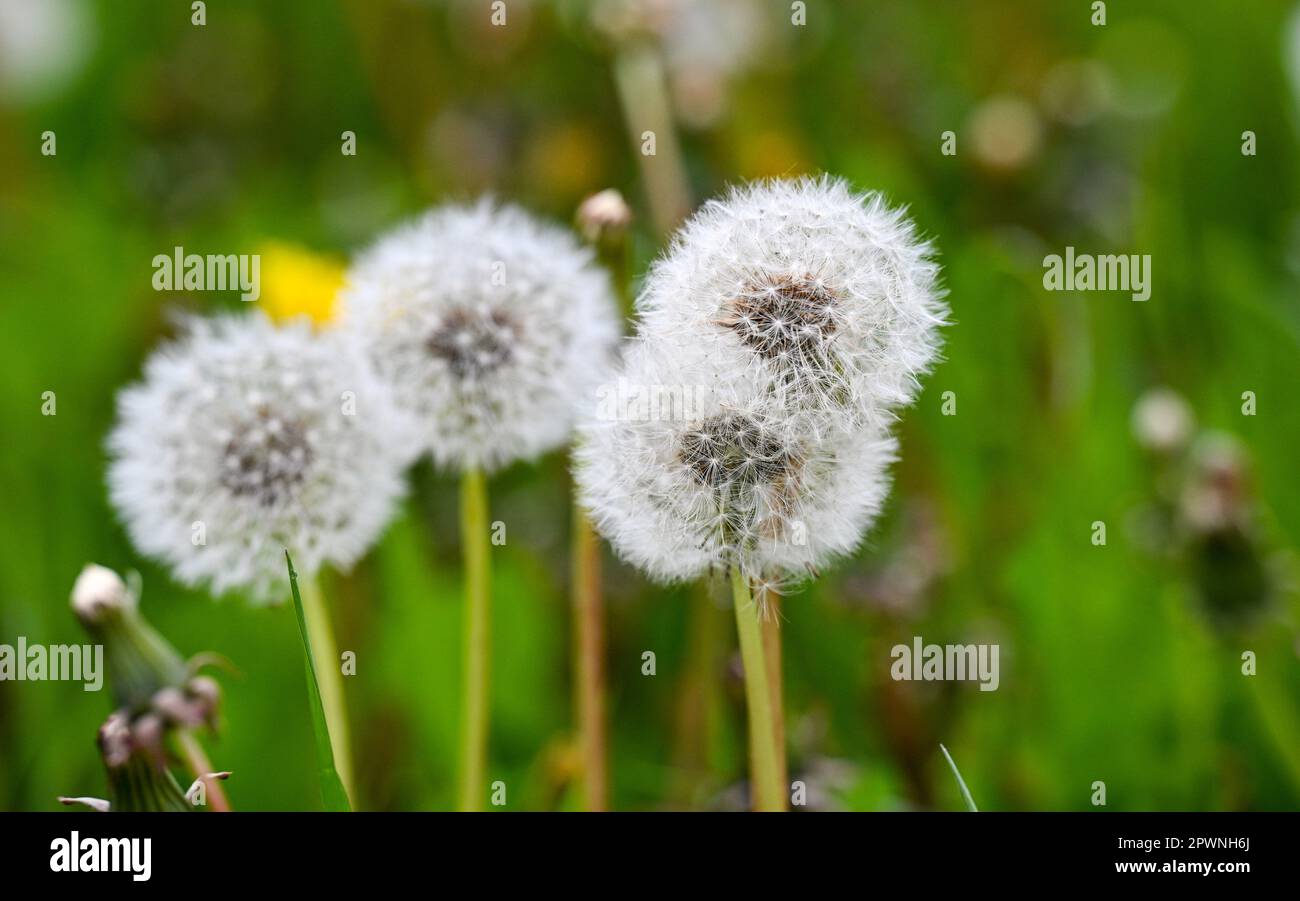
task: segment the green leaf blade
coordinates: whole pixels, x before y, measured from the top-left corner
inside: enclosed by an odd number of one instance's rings
[[[952,757],[944,745],[941,743],[940,748],[949,765],[958,784],[966,804],[970,812],[978,812],[978,809],[969,790],[956,765]]]
[[[294,606],[301,639],[303,644],[309,705],[311,711],[319,771],[322,800],[327,811],[336,812],[349,812],[351,807],[341,779],[336,768],[329,732],[316,674],[316,669],[295,569],[287,548],[285,554]]]

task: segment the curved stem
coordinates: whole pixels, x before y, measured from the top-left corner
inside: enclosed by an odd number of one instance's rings
[[[605,811],[608,805],[606,702],[604,654],[604,613],[601,590],[600,546],[589,521],[581,508],[574,507],[573,572],[575,695],[582,766],[584,807],[589,811]]]
[[[734,605],[743,663],[749,720],[750,782],[752,790],[753,809],[757,811],[782,811],[786,810],[785,793],[778,762],[783,753],[776,747],[776,736],[769,676],[758,609],[752,599],[748,582],[736,566],[731,568],[731,579]]]
[[[488,721],[490,600],[487,493],[485,476],[481,470],[472,467],[463,474],[461,482],[460,515],[466,590],[466,608],[464,612],[463,683],[464,700],[462,710],[460,759],[458,789],[458,809],[462,811],[482,810],[486,784]]]
[[[352,759],[350,748],[350,732],[342,682],[340,657],[326,604],[317,578],[312,577],[299,580],[303,612],[313,659],[316,663],[315,671],[336,769],[351,802],[355,805]]]

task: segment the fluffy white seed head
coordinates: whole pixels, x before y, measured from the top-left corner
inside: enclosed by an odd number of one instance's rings
[[[595,375],[612,352],[618,335],[615,301],[607,277],[595,266],[592,253],[565,230],[540,223],[513,206],[497,206],[486,200],[471,206],[439,208],[381,238],[353,267],[344,294],[342,329],[361,347],[382,379],[391,386],[397,403],[417,421],[419,446],[444,468],[495,468],[548,451],[569,439],[577,409],[587,404]]]
[[[119,420],[109,439],[111,497],[138,549],[169,564],[180,582],[207,585],[216,593],[243,587],[257,600],[283,599],[288,589],[283,549],[291,550],[297,570],[310,576],[324,563],[346,568],[366,551],[384,528],[403,489],[404,448],[411,443],[384,387],[338,336],[314,334],[306,322],[278,328],[260,314],[189,320],[185,336],[156,352],[145,365],[144,380],[119,395]]]
[[[738,381],[757,381],[789,408],[827,415],[839,428],[886,427],[898,408],[911,403],[918,389],[918,378],[932,366],[939,348],[938,330],[947,314],[930,245],[919,238],[911,222],[875,194],[855,194],[840,180],[802,178],[759,182],[733,189],[726,197],[706,203],[681,229],[667,254],[655,263],[638,303],[642,319],[640,333],[651,338],[711,344],[720,370]]]
[[[736,565],[749,577],[769,581],[797,581],[838,556],[854,551],[888,494],[888,466],[894,457],[895,441],[873,428],[849,432],[827,428],[823,417],[793,414],[771,398],[733,379],[720,378],[705,355],[693,355],[691,347],[640,340],[630,345],[621,376],[621,391],[660,399],[620,405],[615,416],[607,408],[584,424],[577,456],[576,476],[581,499],[599,529],[622,557],[663,582],[695,578],[710,570]]]

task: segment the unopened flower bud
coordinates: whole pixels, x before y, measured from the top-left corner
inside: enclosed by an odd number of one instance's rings
[[[577,221],[584,238],[591,243],[596,243],[602,240],[620,237],[631,222],[632,216],[631,210],[620,192],[614,189],[606,189],[588,197],[582,202],[577,211]]]
[[[71,598],[72,607],[78,618],[88,625],[98,622],[108,612],[134,607],[134,599],[126,584],[117,573],[110,569],[96,564],[86,564],[75,582]]]
[[[187,671],[180,654],[145,621],[137,608],[135,592],[112,570],[92,564],[86,567],[76,581],[72,595],[73,609],[88,633],[103,646],[108,677],[115,704],[134,714],[144,710],[158,691],[167,686],[180,686],[186,681]]]
[[[1182,396],[1168,388],[1155,388],[1143,394],[1133,409],[1131,424],[1136,439],[1145,447],[1158,453],[1169,453],[1180,449],[1185,446],[1191,437],[1194,426],[1192,410]]]

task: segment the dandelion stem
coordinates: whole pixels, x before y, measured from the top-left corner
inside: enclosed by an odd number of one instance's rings
[[[177,745],[187,768],[195,778],[201,779],[212,773],[214,769],[203,748],[192,730],[181,728],[176,731]],[[231,808],[229,801],[217,780],[207,779],[205,782],[208,802],[214,812],[229,812]]]
[[[749,721],[750,779],[753,809],[757,811],[782,811],[786,809],[785,790],[780,773],[781,767],[778,761],[783,754],[775,745],[776,736],[768,669],[758,609],[752,599],[748,581],[734,565],[731,570],[733,598],[742,657]]]
[[[777,594],[760,588],[759,607],[761,615],[761,627],[772,709],[774,744],[776,749],[779,784],[784,787],[789,785],[785,745],[785,723],[783,693],[783,664],[778,599]]]
[[[349,727],[342,682],[340,659],[327,607],[317,578],[311,577],[299,580],[303,612],[313,659],[316,661],[315,673],[336,769],[350,801],[355,799]]]
[[[606,697],[604,655],[604,613],[601,586],[600,547],[592,527],[583,510],[575,505],[573,545],[573,580],[575,671],[575,695],[582,766],[584,807],[589,811],[607,810],[607,738],[605,709]]]
[[[475,467],[464,471],[461,482],[460,515],[466,586],[466,608],[464,613],[463,686],[464,696],[461,727],[461,746],[458,791],[458,809],[465,811],[481,810],[486,783],[488,724],[490,590],[488,552],[487,492],[485,474]]]

